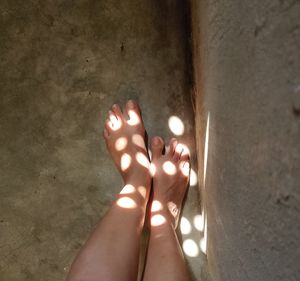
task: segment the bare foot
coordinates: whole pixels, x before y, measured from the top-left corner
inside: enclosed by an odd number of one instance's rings
[[[124,193],[129,192],[129,189],[135,188],[136,190],[140,185],[147,189],[142,192],[143,197],[147,197],[150,189],[151,177],[149,170],[149,161],[145,141],[145,129],[143,123],[139,106],[135,102],[131,100],[127,102],[125,110],[129,118],[128,120],[121,110],[119,106],[115,104],[108,113],[106,123],[105,121],[104,137],[106,142],[107,148],[111,155],[124,181],[125,185]]]
[[[169,149],[164,156],[163,153],[164,147],[164,141],[159,137],[154,137],[151,144],[152,150],[152,156],[151,171],[153,175],[153,199],[151,211],[154,214],[161,211],[170,218],[175,228],[177,227],[183,199],[187,189],[189,179],[190,169],[189,151],[186,147],[178,143],[176,139],[171,139]],[[152,225],[160,225],[166,218],[159,215],[152,215],[151,221]]]

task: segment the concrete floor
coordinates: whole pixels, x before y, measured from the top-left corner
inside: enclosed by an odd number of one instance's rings
[[[172,134],[168,126],[168,118],[173,115],[180,117],[185,126],[185,132],[181,139],[191,147],[195,164],[193,109],[190,97],[190,90],[185,7],[177,1],[112,0],[108,1],[83,0],[37,1],[0,0],[0,7],[0,129],[0,280],[63,280],[74,257],[95,224],[105,212],[121,187],[121,180],[108,155],[102,137],[104,117],[110,106],[116,102],[124,104],[127,99],[132,98],[140,101],[147,131],[150,137],[157,134],[169,140]],[[182,236],[183,240],[189,238],[196,242],[195,257],[187,257],[195,280],[201,280],[201,266],[205,260],[198,247],[201,233],[192,226],[191,234]],[[199,208],[197,186],[190,186],[184,215],[191,223]]]

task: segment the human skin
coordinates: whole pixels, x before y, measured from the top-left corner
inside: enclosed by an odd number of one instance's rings
[[[124,115],[119,105],[113,105],[108,113],[103,134],[106,142],[107,148],[123,179],[124,184],[122,189],[108,211],[97,225],[87,241],[81,249],[74,261],[67,277],[67,281],[78,281],[121,280],[128,281],[137,280],[138,271],[140,238],[144,223],[151,188],[152,176],[153,178],[153,199],[151,213],[151,232],[145,270],[144,280],[187,280],[187,271],[179,243],[175,232],[178,222],[182,200],[186,191],[189,175],[190,167],[188,151],[178,144],[175,138],[171,140],[169,151],[166,155],[162,155],[164,145],[162,139],[157,137],[152,140],[153,162],[149,162],[145,140],[145,131],[139,106],[134,101],[128,101],[125,108]],[[163,219],[163,223],[154,223],[158,215]],[[156,204],[160,204],[161,208],[157,209],[152,208]]]
[[[177,227],[183,199],[187,188],[190,170],[189,154],[188,150],[177,143],[176,139],[172,139],[169,146],[169,150],[164,156],[162,153],[164,149],[164,144],[162,138],[156,137],[152,140],[152,159],[153,171],[155,170],[153,177],[153,200],[150,215],[150,221],[151,229],[144,277],[144,281],[188,281],[188,272],[177,236],[175,231]]]

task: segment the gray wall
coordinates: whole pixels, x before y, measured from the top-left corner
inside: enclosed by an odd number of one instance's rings
[[[300,1],[266,0],[243,1],[223,0],[213,0],[199,1],[194,0],[192,4],[193,50],[195,89],[197,112],[196,119],[200,174],[202,178],[202,202],[208,215],[208,247],[207,254],[210,274],[213,280],[300,280],[300,252],[299,248],[300,222],[299,212],[300,186],[299,170],[300,114]],[[206,184],[203,180],[203,168],[205,128],[208,112],[210,116]]]

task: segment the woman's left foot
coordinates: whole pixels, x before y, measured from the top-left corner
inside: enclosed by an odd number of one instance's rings
[[[131,100],[126,103],[125,111],[129,118],[128,120],[124,114],[123,114],[119,106],[115,104],[108,113],[103,134],[106,142],[107,148],[111,155],[123,179],[126,186],[130,186],[136,189],[140,186],[144,186],[145,190],[144,194],[147,199],[150,192],[151,176],[149,170],[150,165],[145,142],[145,130],[142,119],[140,109],[137,103]]]

